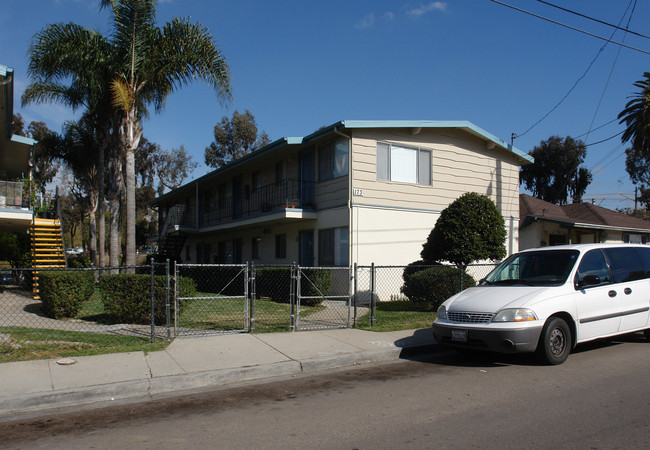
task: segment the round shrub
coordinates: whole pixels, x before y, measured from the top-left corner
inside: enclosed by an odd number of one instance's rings
[[[457,268],[448,266],[435,266],[418,271],[405,277],[405,282],[401,290],[413,303],[420,305],[425,309],[434,310],[443,302],[448,298],[460,291],[461,270]],[[475,281],[468,273],[463,273],[463,290],[476,285]]]
[[[117,274],[103,276],[100,281],[101,298],[106,312],[114,317],[117,322],[139,324],[151,324],[151,276],[144,274]],[[165,325],[167,320],[166,303],[167,284],[165,276],[154,276],[154,319],[156,325]],[[196,287],[192,279],[184,277],[179,277],[178,293],[180,297],[190,297],[196,295]],[[173,292],[175,287],[171,279],[170,289],[171,314],[174,314]],[[183,308],[182,302],[179,309]]]
[[[290,303],[291,273],[290,267],[268,267],[256,269],[256,294],[258,298],[266,297],[275,302],[280,303]],[[323,296],[329,295],[331,291],[332,275],[331,269],[321,269],[303,268],[301,276],[301,296],[313,297],[315,298],[303,298],[301,304],[307,306],[314,306],[319,304],[323,301]]]
[[[79,311],[83,302],[89,299],[94,292],[95,284],[94,275],[92,271],[44,271],[39,273],[38,277],[39,293],[45,314],[56,319],[74,317]]]

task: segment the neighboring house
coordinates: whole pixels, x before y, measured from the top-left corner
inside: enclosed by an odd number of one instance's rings
[[[157,198],[153,203],[159,212],[159,253],[191,263],[228,263],[285,264],[295,262],[304,266],[348,266],[354,264],[404,265],[418,259],[422,246],[443,209],[462,194],[471,191],[487,195],[503,214],[508,232],[507,250],[509,254],[518,250],[519,207],[518,198],[520,165],[532,162],[533,158],[467,121],[340,121],[305,137],[280,139],[232,163]]]
[[[519,245],[522,249],[553,245],[587,243],[650,243],[650,221],[631,216],[588,203],[577,203],[565,205],[556,205],[525,194],[520,194],[520,216]]]
[[[31,152],[35,141],[32,139],[12,134],[13,108],[13,69],[0,64],[0,231],[26,231],[31,223],[32,215],[27,199],[23,194],[23,178],[29,177]]]

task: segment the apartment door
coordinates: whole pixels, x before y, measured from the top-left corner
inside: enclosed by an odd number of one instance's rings
[[[309,267],[313,266],[314,260],[314,230],[304,230],[299,232],[299,265],[302,267]]]
[[[310,148],[300,153],[300,199],[302,208],[313,209],[314,207],[314,149]]]
[[[243,175],[238,175],[233,178],[232,183],[232,218],[237,219],[242,217],[243,209]]]

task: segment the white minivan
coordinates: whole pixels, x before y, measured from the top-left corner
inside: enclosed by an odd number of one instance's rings
[[[475,287],[467,289],[451,297],[440,306],[433,327],[434,338],[441,344],[460,348],[481,349],[505,353],[536,352],[546,363],[557,364],[564,362],[576,344],[596,339],[643,330],[650,341],[650,246],[627,244],[580,244],[530,249],[510,256]]]

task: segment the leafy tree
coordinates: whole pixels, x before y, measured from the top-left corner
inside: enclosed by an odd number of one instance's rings
[[[157,191],[158,195],[162,195],[166,189],[174,189],[180,186],[193,170],[198,167],[198,163],[192,160],[191,156],[187,152],[181,144],[180,149],[173,149],[169,152],[164,151],[156,153],[154,159],[158,181]]]
[[[246,110],[243,114],[239,114],[237,110],[233,113],[232,120],[225,115],[219,124],[215,125],[214,130],[214,135],[215,139],[205,150],[205,161],[207,165],[214,168],[218,168],[238,159],[251,152],[268,144],[270,140],[264,130],[258,136],[258,128],[253,114]]]
[[[626,150],[626,169],[633,183],[640,187],[640,197],[647,209],[650,205],[650,86],[650,72],[644,72],[644,79],[636,82],[634,86],[640,89],[626,105],[625,109],[619,114],[620,123],[625,124],[626,128],[621,137],[622,143],[631,142],[632,147]]]
[[[474,193],[466,193],[458,198],[442,211],[421,252],[421,258],[425,264],[438,264],[445,261],[450,262],[460,267],[466,266],[474,261],[487,259],[496,260],[503,258],[507,253],[504,245],[506,238],[506,231],[504,219],[494,203],[487,196]]]
[[[59,152],[60,136],[55,132],[49,129],[44,122],[31,122],[26,128],[24,120],[20,114],[15,114],[13,118],[12,127],[13,134],[34,138],[38,143],[34,146],[32,160],[33,164],[32,171],[32,176],[40,187],[42,199],[46,197],[46,185],[52,181],[58,172],[60,164],[57,160],[57,153]]]
[[[120,146],[125,155],[126,215],[126,265],[135,265],[135,232],[136,218],[135,195],[135,153],[142,135],[142,120],[147,114],[147,105],[153,105],[156,111],[162,111],[167,96],[178,88],[197,79],[207,82],[214,90],[219,101],[230,101],[231,94],[229,69],[222,54],[217,48],[209,30],[201,24],[192,24],[185,19],[175,18],[160,28],[155,26],[157,0],[100,0],[101,7],[110,9],[113,16],[113,53],[115,65],[113,69],[116,74],[111,83],[113,106],[121,112],[120,133]]]
[[[580,167],[586,156],[586,146],[583,141],[574,139],[568,136],[563,139],[558,136],[551,136],[548,140],[542,141],[529,154],[535,158],[535,163],[522,166],[520,181],[536,197],[549,202],[559,204],[566,204],[570,195],[574,203],[579,203],[592,179],[592,174],[586,167]]]
[[[8,261],[12,268],[23,268],[31,266],[31,258],[29,236],[26,232],[18,233],[0,231],[0,261]]]

